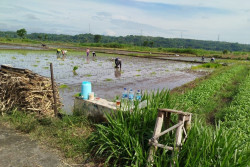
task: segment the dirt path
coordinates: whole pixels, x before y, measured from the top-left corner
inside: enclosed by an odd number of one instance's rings
[[[32,140],[28,137],[20,133],[16,132],[16,131],[5,126],[0,124],[0,167],[17,167],[15,166],[22,167],[65,167],[70,166],[63,162],[63,158],[54,151],[50,150],[51,149],[46,148],[37,142]]]

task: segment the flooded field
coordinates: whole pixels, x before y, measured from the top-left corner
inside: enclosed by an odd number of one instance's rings
[[[109,54],[97,53],[97,57],[93,58],[92,56],[87,57],[83,54],[85,53],[75,52],[68,53],[65,59],[57,59],[56,52],[46,51],[8,51],[0,50],[0,64],[10,64],[18,68],[24,68],[29,69],[41,75],[50,77],[50,73],[49,64],[53,62],[55,81],[61,85],[66,85],[60,89],[60,95],[64,105],[64,109],[68,114],[72,110],[74,95],[80,91],[82,81],[90,81],[92,84],[92,89],[96,96],[112,100],[117,96],[121,96],[124,87],[135,90],[140,89],[143,91],[152,91],[165,88],[170,89],[180,86],[203,75],[202,73],[198,73],[188,72],[190,67],[197,64],[172,61],[129,57]],[[114,67],[114,58],[118,57],[122,59],[122,70],[116,69]],[[78,68],[74,74],[73,70],[76,65]]]

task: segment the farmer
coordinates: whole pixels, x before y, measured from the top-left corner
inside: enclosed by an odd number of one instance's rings
[[[68,50],[62,50],[62,57],[64,61],[67,51]]]
[[[58,60],[60,57],[61,49],[57,49],[56,53],[57,57]]]
[[[92,53],[93,57],[96,57],[96,53],[93,51]]]
[[[205,59],[203,55],[201,61],[202,59],[202,61],[203,63]]]
[[[211,62],[214,62],[215,60],[215,58],[213,56],[211,59]]]
[[[61,49],[57,49],[57,54],[60,54],[61,53]]]
[[[119,65],[121,70],[121,67],[122,63],[121,65],[121,59],[117,58],[115,60],[115,66],[116,64],[115,68],[120,68],[118,67]]]
[[[89,56],[90,49],[88,48],[86,49],[87,57]]]

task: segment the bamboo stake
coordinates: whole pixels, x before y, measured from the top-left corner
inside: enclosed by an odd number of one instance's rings
[[[57,104],[55,91],[54,84],[54,80],[53,69],[53,65],[54,64],[50,63],[51,78],[51,80],[53,93],[54,103],[54,114],[56,118],[58,113],[57,108]]]
[[[153,139],[155,139],[151,142],[156,143],[158,143],[158,140],[154,137],[157,135],[161,132],[162,127],[163,123],[163,121],[165,114],[164,112],[158,111],[158,114],[156,122],[154,131],[153,135]],[[148,163],[149,165],[147,166],[152,166],[153,160],[153,156],[156,150],[157,150],[157,146],[151,146],[149,152]]]

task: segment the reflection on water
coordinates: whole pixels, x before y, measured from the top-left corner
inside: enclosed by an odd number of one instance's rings
[[[121,69],[115,68],[114,72],[115,76],[115,78],[120,78],[121,76]]]

